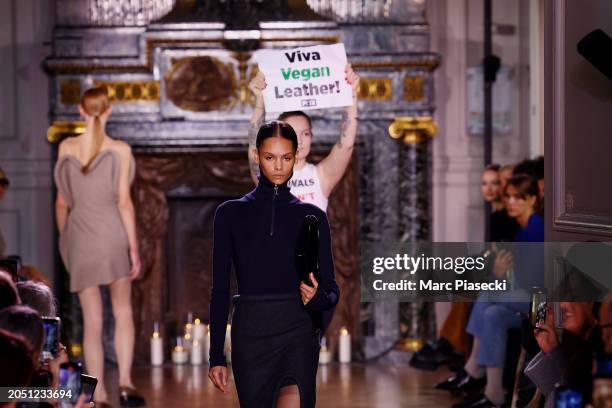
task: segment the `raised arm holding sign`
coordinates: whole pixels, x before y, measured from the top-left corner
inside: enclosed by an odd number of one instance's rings
[[[350,161],[356,136],[358,124],[356,91],[359,83],[359,77],[352,69],[348,63],[344,68],[343,74],[339,82],[350,89],[351,105],[346,107],[342,115],[341,131],[339,139],[325,158],[316,165],[307,162],[306,159],[309,154],[312,137],[312,129],[310,117],[302,111],[286,111],[279,116],[279,120],[283,120],[292,126],[298,137],[298,148],[293,178],[288,182],[292,193],[303,201],[314,204],[325,211],[327,206],[327,200],[332,191],[342,177]],[[255,161],[257,150],[255,146],[255,139],[259,128],[265,119],[265,113],[264,100],[266,91],[270,86],[267,82],[267,78],[261,70],[250,83],[249,87],[256,97],[256,105],[251,118],[249,133],[249,159],[252,179],[257,185],[259,169]]]

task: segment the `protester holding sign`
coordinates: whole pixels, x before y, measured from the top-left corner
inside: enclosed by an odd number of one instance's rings
[[[338,84],[338,89],[347,84],[352,90],[351,100],[352,104],[343,111],[340,137],[327,156],[316,165],[307,162],[312,138],[312,129],[310,117],[302,111],[287,111],[281,114],[278,119],[286,122],[292,126],[298,136],[298,149],[292,177],[289,184],[292,193],[302,201],[313,204],[326,211],[329,196],[344,174],[351,158],[358,127],[357,104],[357,89],[359,82],[359,77],[347,63],[344,70],[343,84]],[[249,88],[256,97],[256,105],[251,118],[249,133],[249,159],[252,179],[257,185],[258,167],[255,161],[256,152],[255,143],[257,132],[265,120],[265,108],[268,104],[264,105],[264,94],[268,88],[265,74],[260,71],[249,84]],[[303,74],[301,70],[299,75],[318,78],[311,69],[308,74]],[[327,74],[327,69],[321,69],[319,74],[323,73]],[[298,54],[296,50],[294,55],[306,55],[305,51]],[[285,104],[295,107],[295,101]],[[283,77],[282,66],[279,71]],[[329,75],[333,75],[332,67]],[[280,51],[285,54],[288,52]]]

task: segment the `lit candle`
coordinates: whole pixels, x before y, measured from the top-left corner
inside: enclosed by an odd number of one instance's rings
[[[202,342],[205,336],[205,328],[203,324],[202,325],[200,319],[195,319],[192,330],[193,340],[196,340]]]
[[[188,353],[183,346],[183,340],[180,336],[177,339],[177,345],[173,348],[172,353],[172,361],[176,364],[185,364],[188,360],[189,353]]]
[[[204,338],[203,350],[204,356],[208,362],[209,357],[210,347],[210,325],[206,325],[206,335]]]
[[[159,366],[163,364],[163,341],[160,335],[159,324],[158,322],[154,322],[154,331],[151,338],[150,343],[151,351],[150,349],[151,357],[151,366]]]
[[[202,349],[201,344],[198,340],[194,340],[192,344],[191,355],[191,364],[194,365],[201,365],[202,363]]]
[[[325,337],[323,337],[319,357],[319,364],[327,364],[331,362],[332,358],[331,352],[328,349],[326,345],[326,341]]]
[[[351,360],[351,338],[349,333],[347,329],[343,327],[340,332],[339,341],[339,363],[349,363]]]

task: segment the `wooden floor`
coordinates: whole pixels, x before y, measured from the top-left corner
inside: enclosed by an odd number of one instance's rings
[[[407,365],[354,364],[342,365],[338,363],[319,367],[317,390],[317,407],[352,408],[383,408],[406,407],[422,408],[437,407],[449,407],[453,402],[447,393],[435,390],[433,385],[450,375],[446,369],[441,369],[436,372],[427,372],[413,369]],[[218,408],[239,407],[233,380],[230,376],[231,394],[225,395],[215,389],[208,379],[206,365],[200,367],[168,365],[160,368],[135,368],[133,374],[135,385],[147,397],[147,407],[213,407]],[[117,401],[116,370],[108,369],[108,385],[110,394],[115,397],[110,401]]]

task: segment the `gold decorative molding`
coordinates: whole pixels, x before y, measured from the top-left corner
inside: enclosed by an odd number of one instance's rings
[[[47,138],[48,142],[53,143],[58,143],[65,138],[68,137],[79,135],[85,132],[86,127],[86,123],[83,121],[54,121],[52,125],[48,128],[47,133]]]
[[[159,101],[160,97],[160,82],[155,80],[143,81],[115,81],[95,80],[93,85],[97,86],[106,87],[110,102],[120,102],[124,103],[135,102],[140,102]]]
[[[435,122],[431,116],[420,116],[418,117],[396,117],[393,123],[388,127],[389,135],[394,139],[401,139],[406,144],[410,144],[421,143],[433,138],[436,134],[438,129]]]
[[[81,83],[79,79],[65,79],[60,82],[60,102],[65,105],[71,105],[80,103],[81,91]]]
[[[425,99],[425,95],[424,88],[425,77],[421,75],[417,75],[413,76],[406,76],[404,79],[404,99],[409,102],[416,102],[421,101]]]
[[[82,64],[72,63],[48,62],[47,66],[49,70],[55,73],[70,73],[74,74],[79,73],[108,72],[151,72],[153,65],[153,52],[156,47],[169,46],[175,45],[179,46],[203,44],[223,44],[225,38],[220,38],[198,39],[172,39],[146,38],[146,45],[145,56],[146,62],[143,64],[100,64],[88,63]],[[319,37],[290,37],[262,39],[259,41],[272,43],[283,42],[304,42],[327,43],[336,43],[340,41],[339,36],[321,36]]]
[[[390,78],[378,78],[373,77],[369,78],[361,78],[359,82],[358,98],[362,100],[376,100],[380,101],[389,100],[392,98],[392,87]]]
[[[379,62],[360,62],[358,61],[350,63],[354,69],[366,69],[373,70],[377,69],[394,70],[399,70],[407,68],[424,68],[430,71],[434,71],[439,65],[439,61],[436,59],[426,59],[422,60],[403,60]]]

